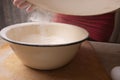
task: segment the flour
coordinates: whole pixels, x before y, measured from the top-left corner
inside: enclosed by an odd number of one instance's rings
[[[37,35],[32,35],[25,37],[27,38],[22,39],[23,42],[25,42],[33,44],[37,44],[46,45],[57,44],[61,44],[65,43],[65,40],[59,37],[55,36],[46,36],[48,37],[44,36],[40,36],[39,34]]]
[[[54,15],[53,13],[46,11],[42,9],[37,9],[35,10],[29,14],[28,19],[29,23],[30,21],[35,22],[37,22],[35,21],[42,23],[47,23],[52,22],[52,19]]]
[[[65,43],[65,40],[61,37],[56,36],[52,35],[53,36],[48,36],[49,33],[46,32],[46,26],[44,26],[44,23],[51,23],[52,21],[53,14],[50,13],[50,12],[42,10],[37,10],[33,12],[32,12],[30,16],[29,15],[29,20],[27,21],[38,22],[40,23],[40,27],[39,30],[41,34],[36,34],[30,35],[20,41],[27,42],[34,44],[40,44],[44,45],[45,43],[45,45],[54,44],[58,44]]]

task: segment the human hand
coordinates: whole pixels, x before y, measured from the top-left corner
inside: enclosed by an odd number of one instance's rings
[[[33,9],[33,5],[28,2],[25,0],[13,0],[13,4],[18,8],[22,9],[26,9],[27,12],[31,12]]]

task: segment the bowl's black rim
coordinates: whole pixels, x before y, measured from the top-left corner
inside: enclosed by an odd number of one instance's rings
[[[69,43],[63,44],[57,44],[49,45],[35,44],[31,44],[33,43],[29,44],[22,42],[15,41],[2,36],[1,34],[0,37],[4,40],[9,42],[12,43],[20,45],[28,46],[37,47],[57,47],[66,46],[78,44],[88,39],[89,38],[89,34],[88,31],[83,28],[81,29],[83,29],[88,32],[87,33],[87,34],[85,38],[81,40]],[[29,22],[27,23],[22,23],[25,24],[31,23]],[[38,23],[36,22],[31,22],[33,23]],[[19,25],[21,24],[17,24],[15,25]],[[4,28],[1,30],[0,30],[1,32]],[[73,26],[75,26],[74,24]],[[59,23],[58,22],[58,24],[59,24]],[[63,22],[63,24],[64,24],[64,23]],[[77,26],[76,25],[76,27],[77,27]]]
[[[82,40],[74,42],[64,44],[60,44],[48,45],[35,44],[28,44],[22,43],[15,41],[9,40],[1,36],[0,37],[4,40],[14,44],[27,46],[38,47],[59,47],[73,45],[78,44],[88,39],[89,37],[88,36]]]

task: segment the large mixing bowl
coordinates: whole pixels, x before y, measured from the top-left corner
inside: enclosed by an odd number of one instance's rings
[[[30,67],[38,69],[45,70],[55,69],[63,66],[71,61],[77,52],[79,48],[81,43],[88,38],[88,32],[84,29],[83,28],[72,25],[60,23],[44,23],[34,22],[31,22],[27,23],[22,23],[13,25],[3,28],[0,32],[0,34],[1,38],[9,42],[9,43],[11,47],[15,53],[23,63],[24,64]]]

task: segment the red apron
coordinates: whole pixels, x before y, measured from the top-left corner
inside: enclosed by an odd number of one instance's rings
[[[109,39],[112,33],[114,25],[114,22],[115,12],[110,13],[101,15],[93,16],[77,16],[65,15],[59,14],[55,16],[54,21],[57,22],[65,23],[79,26],[84,28],[89,32],[90,36],[91,39],[96,41],[107,42]]]

